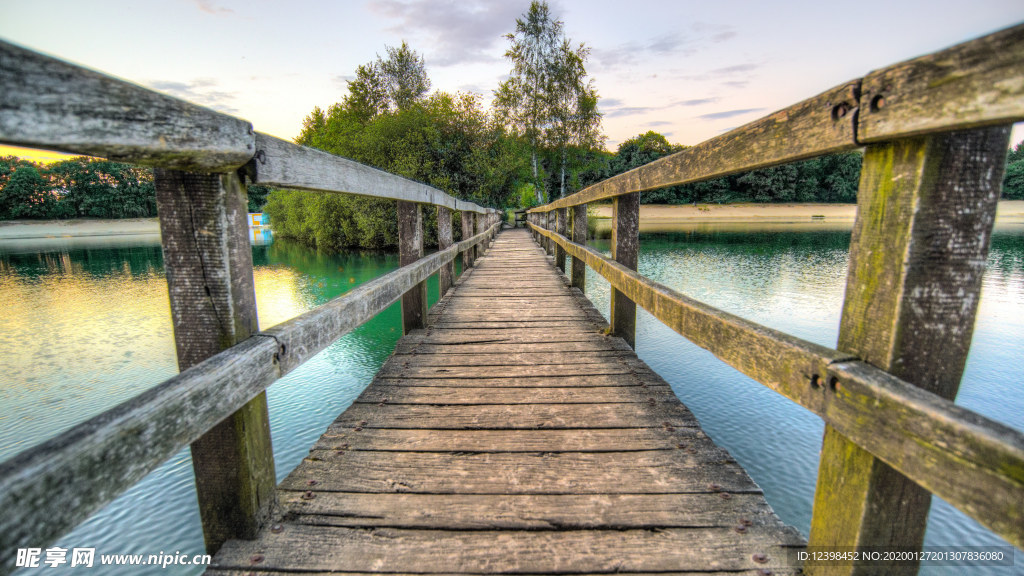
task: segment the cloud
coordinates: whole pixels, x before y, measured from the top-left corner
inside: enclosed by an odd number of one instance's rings
[[[168,81],[152,81],[147,84],[153,89],[188,101],[199,105],[204,106],[229,114],[238,114],[239,110],[233,107],[232,104],[236,98],[237,94],[216,89],[218,85],[214,79],[202,78],[190,82]]]
[[[650,127],[657,127],[661,126],[674,125],[674,122],[666,121],[653,121],[645,123],[645,126]]]
[[[631,41],[612,48],[594,48],[592,55],[597,65],[606,71],[629,67],[644,61],[658,58],[688,56],[699,52],[709,44],[725,42],[737,36],[736,32],[730,26],[712,25],[697,22],[689,25],[689,30],[668,32],[640,41]]]
[[[764,110],[764,108],[754,108],[750,109],[737,109],[700,115],[695,118],[705,120],[713,120],[724,119]]]
[[[707,98],[693,99],[676,102],[674,105],[677,106],[685,106],[683,107],[697,106],[716,102],[720,99],[712,97],[713,98]]]
[[[425,55],[430,65],[449,66],[468,63],[500,61],[501,57],[496,53],[504,40],[503,35],[514,30],[515,20],[525,8],[519,3],[496,0],[463,0],[459,2],[439,2],[428,0],[371,0],[368,5],[371,10],[383,16],[398,21],[389,31],[412,37],[421,37],[434,52]]]
[[[217,6],[214,4],[213,0],[193,0],[197,7],[203,12],[214,15],[220,15],[233,14],[234,10],[228,8]]]

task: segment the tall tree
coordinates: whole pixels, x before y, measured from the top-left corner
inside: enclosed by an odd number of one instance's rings
[[[600,131],[601,114],[597,109],[598,96],[592,80],[586,78],[585,61],[591,50],[582,43],[574,48],[567,39],[563,39],[556,57],[550,64],[550,81],[548,98],[551,117],[546,139],[558,153],[560,166],[559,185],[559,197],[566,196],[566,174],[568,166],[570,148],[592,148],[600,146],[604,139]]]
[[[517,19],[515,32],[505,35],[511,44],[505,55],[513,64],[511,76],[495,91],[494,108],[502,122],[525,136],[532,146],[531,163],[534,183],[537,187],[538,200],[544,201],[543,188],[539,173],[538,154],[545,132],[551,122],[551,104],[549,96],[552,79],[552,64],[557,58],[564,34],[562,21],[552,19],[547,2],[534,0],[524,17]]]

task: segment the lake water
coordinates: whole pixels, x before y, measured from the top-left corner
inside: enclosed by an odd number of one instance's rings
[[[158,236],[94,239],[51,239],[0,243],[0,372],[0,459],[6,459],[176,374],[172,332]],[[840,227],[795,230],[788,226],[761,228],[701,224],[642,236],[640,271],[647,276],[725,310],[821,344],[835,346],[845,278],[849,231]],[[639,355],[669,382],[714,439],[731,452],[755,478],[782,519],[807,533],[823,425],[817,417],[732,370],[640,311],[637,344]],[[390,353],[401,332],[398,309],[395,305],[268,389],[278,479],[283,478],[301,459],[324,429],[363,389]],[[1016,371],[1024,354],[1024,227],[1002,229],[994,236],[973,345],[958,403],[1020,429],[1024,412]],[[184,450],[57,543],[63,547],[95,547],[98,553],[203,553],[188,450]],[[261,233],[253,238],[254,275],[261,329],[277,324],[398,266],[396,255],[370,252],[326,256]],[[935,501],[926,542],[931,545],[975,545],[1004,543],[939,500]],[[607,315],[608,285],[590,272],[586,292]],[[1014,569],[972,569],[970,574],[1011,574]],[[956,569],[926,568],[921,574],[954,574]],[[430,284],[430,302],[437,299],[436,276]],[[140,573],[138,569],[121,568],[110,573]],[[173,573],[156,568],[149,573]]]

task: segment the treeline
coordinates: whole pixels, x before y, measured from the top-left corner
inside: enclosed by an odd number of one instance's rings
[[[155,217],[157,212],[152,169],[135,165],[88,157],[78,157],[48,164],[37,164],[12,156],[0,157],[0,220],[98,218],[106,219]],[[265,186],[249,186],[249,210],[255,212],[260,210],[269,191]]]
[[[805,202],[852,203],[856,201],[861,162],[861,152],[850,152],[823,156],[804,161],[766,168],[692,184],[669,187],[641,193],[641,202],[651,204],[720,203],[741,202],[771,203],[776,202]],[[656,132],[650,131],[620,143],[615,154],[608,159],[606,177],[614,176],[684,149],[682,145],[670,144],[664,136]]]

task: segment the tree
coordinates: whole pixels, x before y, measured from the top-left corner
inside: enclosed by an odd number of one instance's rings
[[[534,183],[537,187],[539,202],[545,202],[538,163],[538,155],[544,133],[551,123],[551,106],[550,91],[552,79],[552,64],[557,60],[563,37],[563,22],[552,19],[547,2],[534,0],[525,16],[517,19],[515,32],[505,35],[511,44],[505,55],[513,64],[511,76],[495,91],[494,107],[502,122],[525,136],[531,146],[531,161]]]
[[[583,43],[573,48],[568,40],[563,40],[556,59],[551,63],[549,99],[551,117],[546,139],[559,153],[559,197],[566,196],[566,173],[568,166],[570,148],[586,149],[599,147],[604,140],[600,130],[601,115],[597,108],[598,97],[592,80],[587,80],[584,63],[590,51]]]
[[[24,218],[48,218],[51,206],[56,200],[47,183],[35,165],[19,166],[10,176],[0,193],[0,217],[13,219]]]
[[[1024,200],[1024,141],[1018,143],[1015,147],[1009,150],[1007,156],[1007,164],[1003,182],[1002,193],[1001,197],[1005,199]]]
[[[431,83],[426,72],[425,59],[415,51],[410,48],[404,40],[399,48],[387,47],[388,59],[383,61],[379,56],[376,65],[383,77],[386,92],[390,100],[398,110],[404,110],[425,96],[430,89]]]

